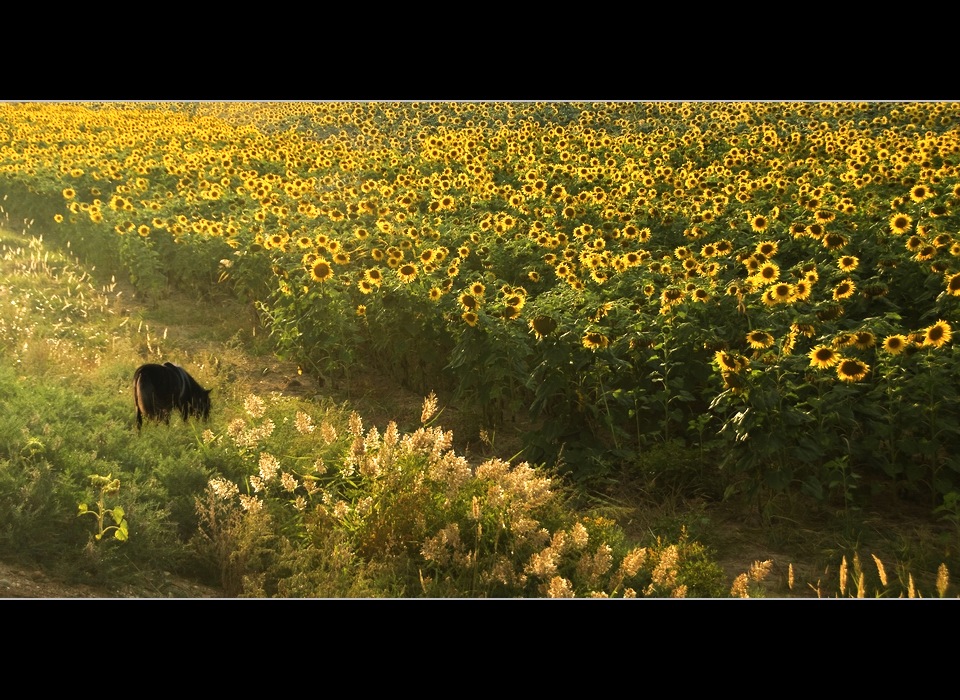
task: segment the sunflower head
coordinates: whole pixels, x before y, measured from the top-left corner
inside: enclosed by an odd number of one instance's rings
[[[952,337],[952,329],[948,322],[939,319],[937,322],[926,329],[924,336],[923,345],[939,348],[950,341]]]
[[[538,340],[542,339],[557,329],[557,322],[551,317],[541,315],[534,318],[529,321],[529,327],[534,333]]]
[[[910,344],[908,339],[903,334],[895,334],[884,339],[882,347],[885,352],[892,355],[897,355],[903,352],[907,347]]]
[[[588,332],[583,336],[582,341],[583,346],[593,351],[607,347],[609,343],[609,339],[604,335],[598,332]]]
[[[772,335],[765,331],[754,330],[747,334],[746,339],[747,342],[751,348],[761,350],[771,347],[774,343],[774,339]]]
[[[830,367],[836,364],[841,360],[840,356],[832,347],[821,345],[816,347],[810,352],[808,356],[810,360],[810,366],[816,367],[822,369]]]
[[[842,381],[849,382],[857,382],[863,379],[869,371],[869,365],[857,359],[847,358],[840,361],[836,366],[837,377]]]

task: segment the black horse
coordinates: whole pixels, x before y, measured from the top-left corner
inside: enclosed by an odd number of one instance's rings
[[[203,389],[182,367],[169,362],[162,364],[145,364],[137,368],[134,374],[134,393],[137,412],[136,418],[138,433],[142,426],[144,416],[158,421],[162,420],[169,424],[171,411],[178,410],[185,422],[191,414],[199,419],[208,419],[211,405],[209,396],[212,390]]]

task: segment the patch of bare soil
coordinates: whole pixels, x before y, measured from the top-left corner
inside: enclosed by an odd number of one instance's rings
[[[36,567],[26,566],[20,564],[0,562],[0,599],[35,599],[58,598],[66,599],[89,598],[221,598],[224,594],[218,589],[203,585],[172,575],[165,575],[164,580],[158,583],[131,585],[125,585],[115,589],[98,586],[65,582]]]

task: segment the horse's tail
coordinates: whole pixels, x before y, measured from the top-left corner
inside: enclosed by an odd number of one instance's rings
[[[142,366],[135,371],[134,378],[134,397],[137,414],[136,415],[137,430],[140,432],[143,421],[143,413],[146,412],[149,416],[152,412],[152,401],[150,406],[147,405],[147,397],[144,392],[141,385],[143,380],[142,373]],[[151,400],[152,398],[152,393],[148,393]]]

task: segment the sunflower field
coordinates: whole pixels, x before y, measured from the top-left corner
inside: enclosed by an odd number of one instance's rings
[[[50,235],[93,262],[123,268],[143,296],[160,296],[172,287],[199,293],[221,284],[255,307],[281,352],[324,381],[369,371],[425,394],[433,390],[475,418],[477,432],[509,426],[523,430],[523,457],[533,463],[558,464],[576,480],[587,481],[641,466],[653,448],[696,449],[710,458],[728,494],[741,493],[763,504],[785,493],[843,503],[881,492],[916,494],[937,506],[960,489],[960,390],[953,333],[960,301],[960,105],[954,103],[580,102],[300,102],[290,103],[0,103],[0,192],[5,210],[49,218]]]

